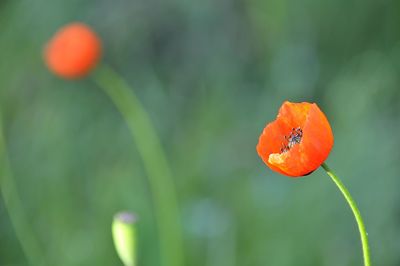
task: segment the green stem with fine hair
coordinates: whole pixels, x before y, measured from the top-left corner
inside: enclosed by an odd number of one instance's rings
[[[180,217],[174,183],[170,169],[160,141],[152,124],[149,116],[129,85],[114,71],[106,65],[102,65],[97,68],[92,77],[97,84],[110,98],[125,119],[143,162],[148,179],[155,207],[155,214],[157,219],[160,242],[161,258],[164,265],[169,266],[183,266],[183,246],[181,229],[180,224]]]
[[[4,136],[2,119],[0,111],[0,183],[1,193],[12,225],[15,231],[17,239],[18,239],[30,265],[45,265],[44,258],[39,248],[39,244],[34,234],[32,229],[29,225],[28,220],[23,209],[22,204],[17,191],[16,185],[13,179],[11,168],[7,154],[6,141]]]
[[[348,203],[353,213],[358,226],[359,231],[361,239],[363,254],[364,264],[365,266],[369,266],[371,265],[370,258],[370,254],[368,241],[368,237],[364,223],[362,217],[358,208],[354,200],[349,192],[337,175],[324,163],[323,162],[322,166],[326,172],[337,186],[341,192]]]

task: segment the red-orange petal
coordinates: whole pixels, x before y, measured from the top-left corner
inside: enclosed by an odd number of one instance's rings
[[[276,120],[266,126],[260,137],[257,147],[257,152],[264,162],[273,170],[282,174],[294,177],[304,176],[310,173],[319,167],[327,158],[333,145],[333,136],[331,128],[328,121],[325,116],[316,104],[306,103],[295,103],[285,102],[280,109]],[[304,131],[300,143],[293,146],[290,150],[283,152],[280,150],[285,140],[285,136],[289,135],[292,129],[299,127]]]
[[[47,44],[44,51],[44,59],[49,69],[58,76],[68,79],[74,79],[82,77],[88,74],[97,64],[101,56],[101,41],[95,32],[88,26],[79,22],[69,24],[60,29],[51,39]]]

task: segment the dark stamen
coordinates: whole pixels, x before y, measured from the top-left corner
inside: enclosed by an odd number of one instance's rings
[[[299,127],[295,128],[292,128],[292,130],[289,136],[284,136],[285,141],[282,145],[281,150],[280,148],[281,153],[287,152],[288,151],[295,145],[300,143],[303,135],[303,132],[301,128]]]

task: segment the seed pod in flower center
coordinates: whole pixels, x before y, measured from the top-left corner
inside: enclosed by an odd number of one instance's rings
[[[295,128],[292,128],[292,130],[289,136],[285,136],[285,142],[282,144],[281,153],[289,151],[294,145],[300,143],[303,133],[301,128],[299,127]]]

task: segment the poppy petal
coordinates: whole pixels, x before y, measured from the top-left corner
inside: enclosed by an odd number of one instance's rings
[[[333,144],[333,135],[328,120],[316,104],[306,103],[296,103],[284,102],[280,109],[276,120],[266,126],[259,139],[257,150],[258,154],[269,167],[276,172],[293,177],[297,177],[307,175],[319,167],[325,160],[328,156]],[[300,135],[296,135],[295,141],[288,137],[295,133]],[[289,138],[291,142],[289,146],[287,143]],[[293,131],[300,128],[300,132]],[[282,150],[282,145],[285,145]]]

